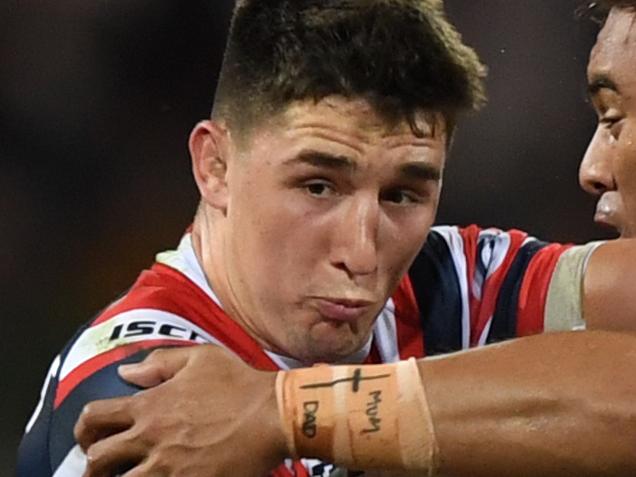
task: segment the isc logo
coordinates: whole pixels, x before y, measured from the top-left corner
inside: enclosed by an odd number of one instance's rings
[[[142,336],[158,335],[165,338],[180,339],[205,343],[209,342],[195,331],[184,327],[165,322],[146,320],[142,321],[133,321],[126,324],[120,324],[114,327],[108,341],[113,341],[119,339],[123,339]]]

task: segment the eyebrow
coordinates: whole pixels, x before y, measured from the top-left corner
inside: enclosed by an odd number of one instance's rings
[[[333,155],[317,151],[309,150],[302,152],[296,156],[284,162],[285,165],[294,166],[292,165],[303,164],[336,170],[347,170],[353,173],[357,168],[356,162],[347,156]],[[400,165],[397,172],[400,177],[405,180],[432,181],[439,181],[441,174],[439,168],[425,162],[418,161]]]
[[[590,80],[588,84],[588,94],[591,96],[595,96],[603,89],[608,89],[617,93],[620,93],[618,87],[614,81],[605,74],[599,75],[594,75]]]
[[[412,162],[400,166],[398,172],[401,177],[408,180],[433,181],[439,181],[441,177],[441,173],[439,168],[425,162]]]
[[[284,162],[285,165],[294,166],[292,165],[303,164],[318,167],[339,170],[347,169],[352,171],[356,169],[356,163],[349,157],[338,155],[333,155],[317,151],[309,150],[301,152],[296,156]]]

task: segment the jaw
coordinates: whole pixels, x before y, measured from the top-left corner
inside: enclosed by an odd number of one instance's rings
[[[363,326],[370,329],[363,330],[361,325],[348,323],[321,320],[313,324],[307,329],[288,330],[285,340],[288,345],[282,353],[307,364],[340,362],[345,360],[363,349],[369,340],[373,327]]]

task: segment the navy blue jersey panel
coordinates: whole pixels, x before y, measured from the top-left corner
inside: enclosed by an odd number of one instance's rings
[[[518,308],[520,290],[529,264],[532,258],[543,248],[549,244],[545,242],[533,241],[521,247],[514,260],[505,278],[498,295],[496,306],[487,340],[487,343],[493,343],[513,338],[516,336]]]
[[[461,291],[451,252],[444,238],[437,232],[431,231],[424,246],[416,258],[409,271],[409,275],[420,312],[424,334],[425,348],[427,356],[460,350],[462,346],[462,331],[461,326],[462,306]]]
[[[73,429],[81,411],[86,404],[92,401],[121,396],[131,395],[139,391],[139,388],[124,381],[117,373],[118,366],[122,364],[138,362],[144,359],[151,350],[143,350],[122,360],[116,362],[98,371],[81,382],[66,398],[55,411],[52,417],[50,433],[50,455],[52,467],[56,469],[75,445],[75,440],[73,434]]]
[[[44,397],[41,409],[35,422],[28,432],[23,437],[18,450],[17,469],[16,473],[17,477],[50,477],[52,473],[51,465],[49,457],[48,439],[50,423],[53,410],[53,404],[57,382],[56,378],[52,378],[49,382]]]

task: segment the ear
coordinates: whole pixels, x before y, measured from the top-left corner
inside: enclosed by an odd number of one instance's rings
[[[189,140],[189,147],[192,163],[193,174],[203,201],[210,206],[219,210],[225,214],[228,204],[228,191],[226,178],[227,174],[227,163],[230,152],[228,131],[220,124],[209,119],[198,123],[191,132]]]

